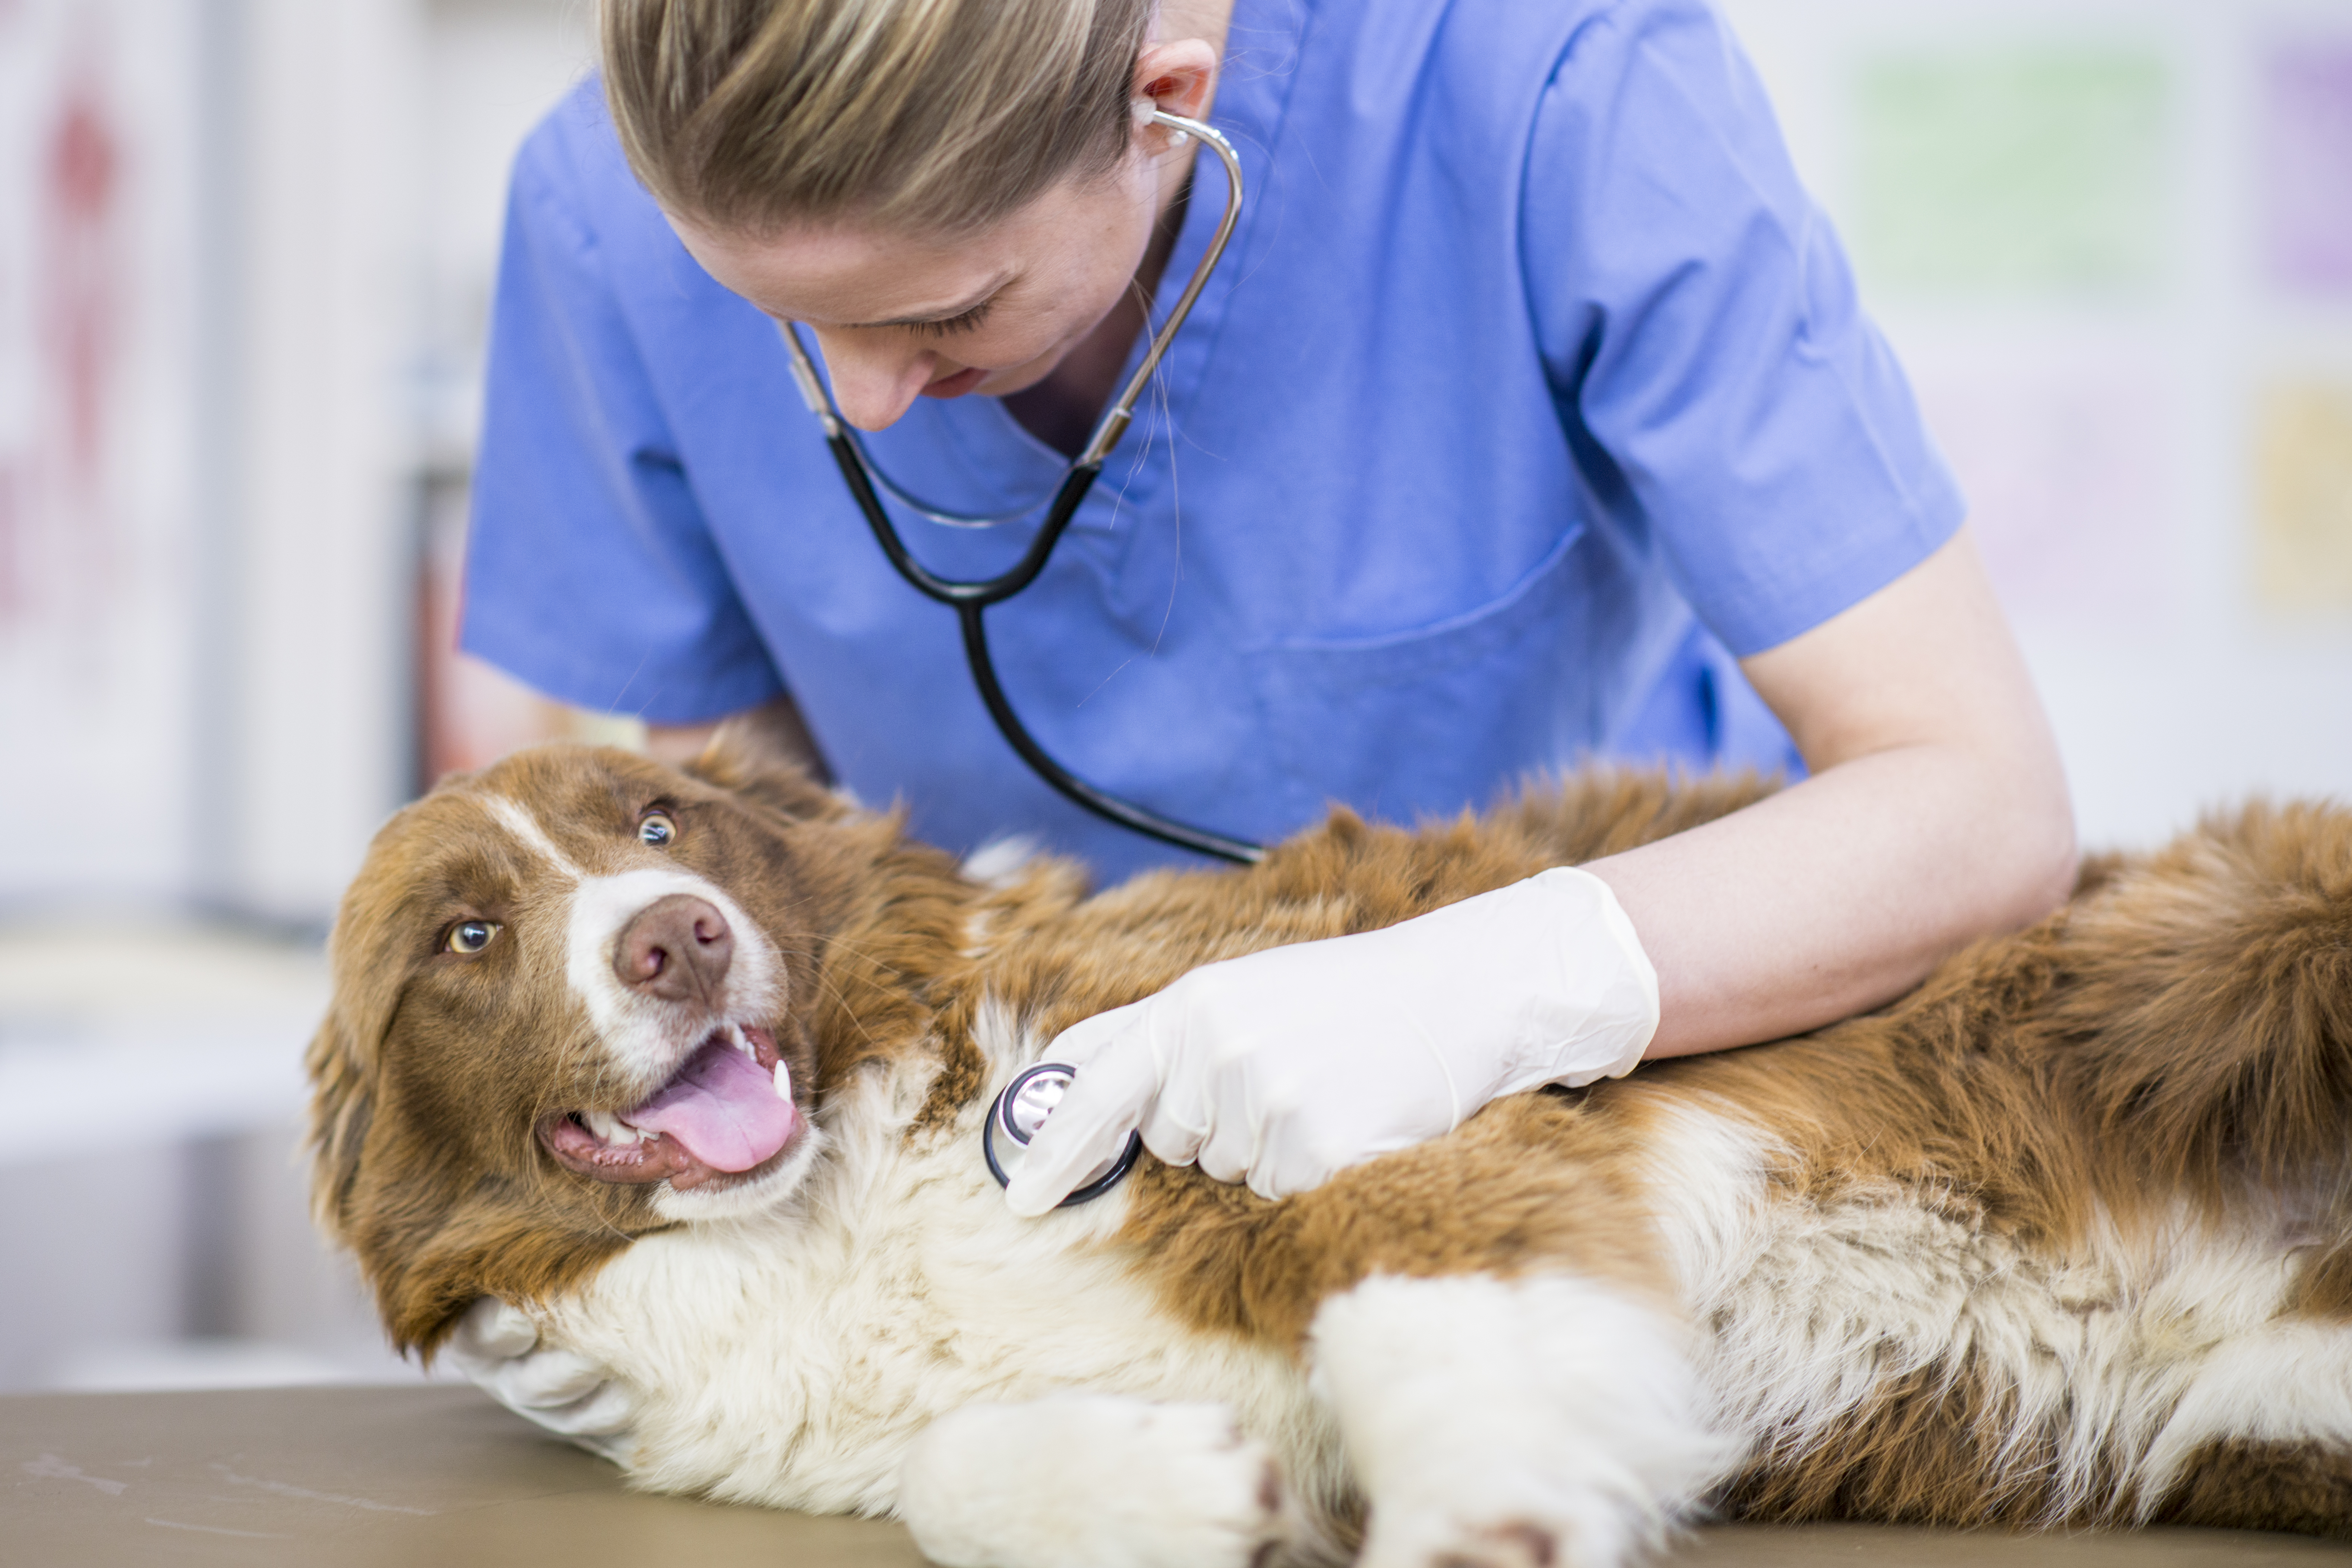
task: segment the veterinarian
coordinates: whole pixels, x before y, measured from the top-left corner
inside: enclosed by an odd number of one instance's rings
[[[1157,1153],[1276,1195],[1452,1126],[1498,1093],[1789,1035],[1885,1001],[1959,945],[2053,908],[2075,864],[2071,810],[2051,734],[1900,369],[1857,303],[1846,258],[1792,171],[1761,87],[1720,17],[1694,0],[604,0],[604,69],[551,115],[520,155],[496,306],[464,637],[468,648],[564,700],[644,713],[657,754],[688,756],[724,716],[761,710],[866,801],[906,803],[915,835],[967,850],[1012,835],[1090,860],[1107,879],[1188,856],[1080,811],[1024,767],[975,695],[953,613],[915,593],[885,558],[796,384],[778,323],[797,322],[877,468],[938,510],[1016,512],[1052,494],[1208,245],[1230,196],[1221,165],[1157,114],[1210,122],[1237,148],[1245,190],[1231,244],[1055,555],[988,624],[997,671],[1042,746],[1082,777],[1181,820],[1271,843],[1343,805],[1392,821],[1482,805],[1531,773],[1594,758],[1789,771],[1802,782],[1719,823],[1376,932],[1221,963],[1053,1044],[1082,1070],[1008,1199],[1043,1214],[1136,1127]],[[910,551],[944,575],[986,576],[1015,561],[1037,526],[945,527],[897,507]]]

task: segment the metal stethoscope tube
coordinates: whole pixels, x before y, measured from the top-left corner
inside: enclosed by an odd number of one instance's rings
[[[953,527],[990,527],[1034,513],[1036,506],[983,517],[933,508],[898,488],[874,464],[835,405],[793,322],[780,325],[802,396],[819,421],[841,474],[886,556],[904,579],[927,596],[956,610],[971,673],[986,708],[1004,738],[1033,771],[1066,797],[1098,816],[1162,842],[1232,861],[1255,864],[1265,852],[1257,845],[1174,821],[1089,784],[1055,762],[1031,735],[1013,710],[993,668],[982,617],[985,610],[1019,594],[1036,579],[1132,417],[1133,409],[1224,251],[1236,223],[1244,195],[1239,159],[1227,140],[1205,123],[1155,110],[1150,119],[1208,147],[1223,163],[1229,182],[1229,199],[1208,248],[1122,392],[1100,417],[1090,439],[1047,504],[1038,533],[1015,565],[996,576],[973,580],[949,579],[932,573],[911,554],[881,501],[877,484],[922,516]]]

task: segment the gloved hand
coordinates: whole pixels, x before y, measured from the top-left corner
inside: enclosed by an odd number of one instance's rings
[[[567,1350],[539,1348],[539,1331],[530,1317],[499,1299],[485,1297],[469,1308],[442,1352],[500,1404],[549,1430],[616,1463],[625,1463],[633,1446],[636,1403],[632,1390],[604,1369]]]
[[[1004,1196],[1017,1215],[1045,1214],[1138,1130],[1153,1154],[1275,1198],[1309,1189],[1344,1168],[1444,1133],[1498,1096],[1555,1083],[1573,1087],[1628,1072],[1641,1058],[1660,1016],[1656,974],[1610,887],[1589,872],[1561,868],[1379,931],[1276,948],[1196,969],[1154,996],[1084,1021],[1056,1037],[1045,1055],[1078,1069],[1074,1082],[1032,1142]]]

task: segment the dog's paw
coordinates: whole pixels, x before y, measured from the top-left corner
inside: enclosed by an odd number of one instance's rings
[[[487,1296],[474,1302],[443,1348],[443,1355],[487,1393],[511,1410],[543,1427],[626,1468],[635,1446],[634,1428],[640,1403],[636,1393],[614,1372],[567,1349],[542,1342],[538,1322],[522,1310]]]
[[[1646,1542],[1649,1531],[1631,1528],[1622,1510],[1594,1498],[1564,1496],[1524,1499],[1517,1506],[1474,1510],[1439,1504],[1399,1507],[1394,1501],[1376,1509],[1358,1568],[1580,1568],[1617,1563]]]
[[[898,1510],[927,1557],[947,1568],[1248,1568],[1270,1555],[1285,1538],[1284,1489],[1278,1467],[1264,1445],[1244,1435],[1223,1406],[1157,1405],[1120,1398],[1072,1395],[1014,1405],[973,1405],[940,1418],[914,1443],[901,1471]]]
[[[1331,1403],[1370,1510],[1361,1568],[1616,1568],[1655,1542],[1737,1459],[1739,1446],[1709,1431],[1700,1416],[1697,1384],[1671,1320],[1608,1287],[1566,1276],[1505,1280],[1466,1276],[1423,1279],[1378,1277],[1323,1304],[1311,1334],[1318,1389]]]

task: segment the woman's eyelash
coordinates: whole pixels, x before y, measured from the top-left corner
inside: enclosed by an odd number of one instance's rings
[[[958,315],[941,320],[909,323],[910,328],[920,336],[944,336],[973,330],[982,324],[992,310],[994,302],[992,298],[982,300]]]

